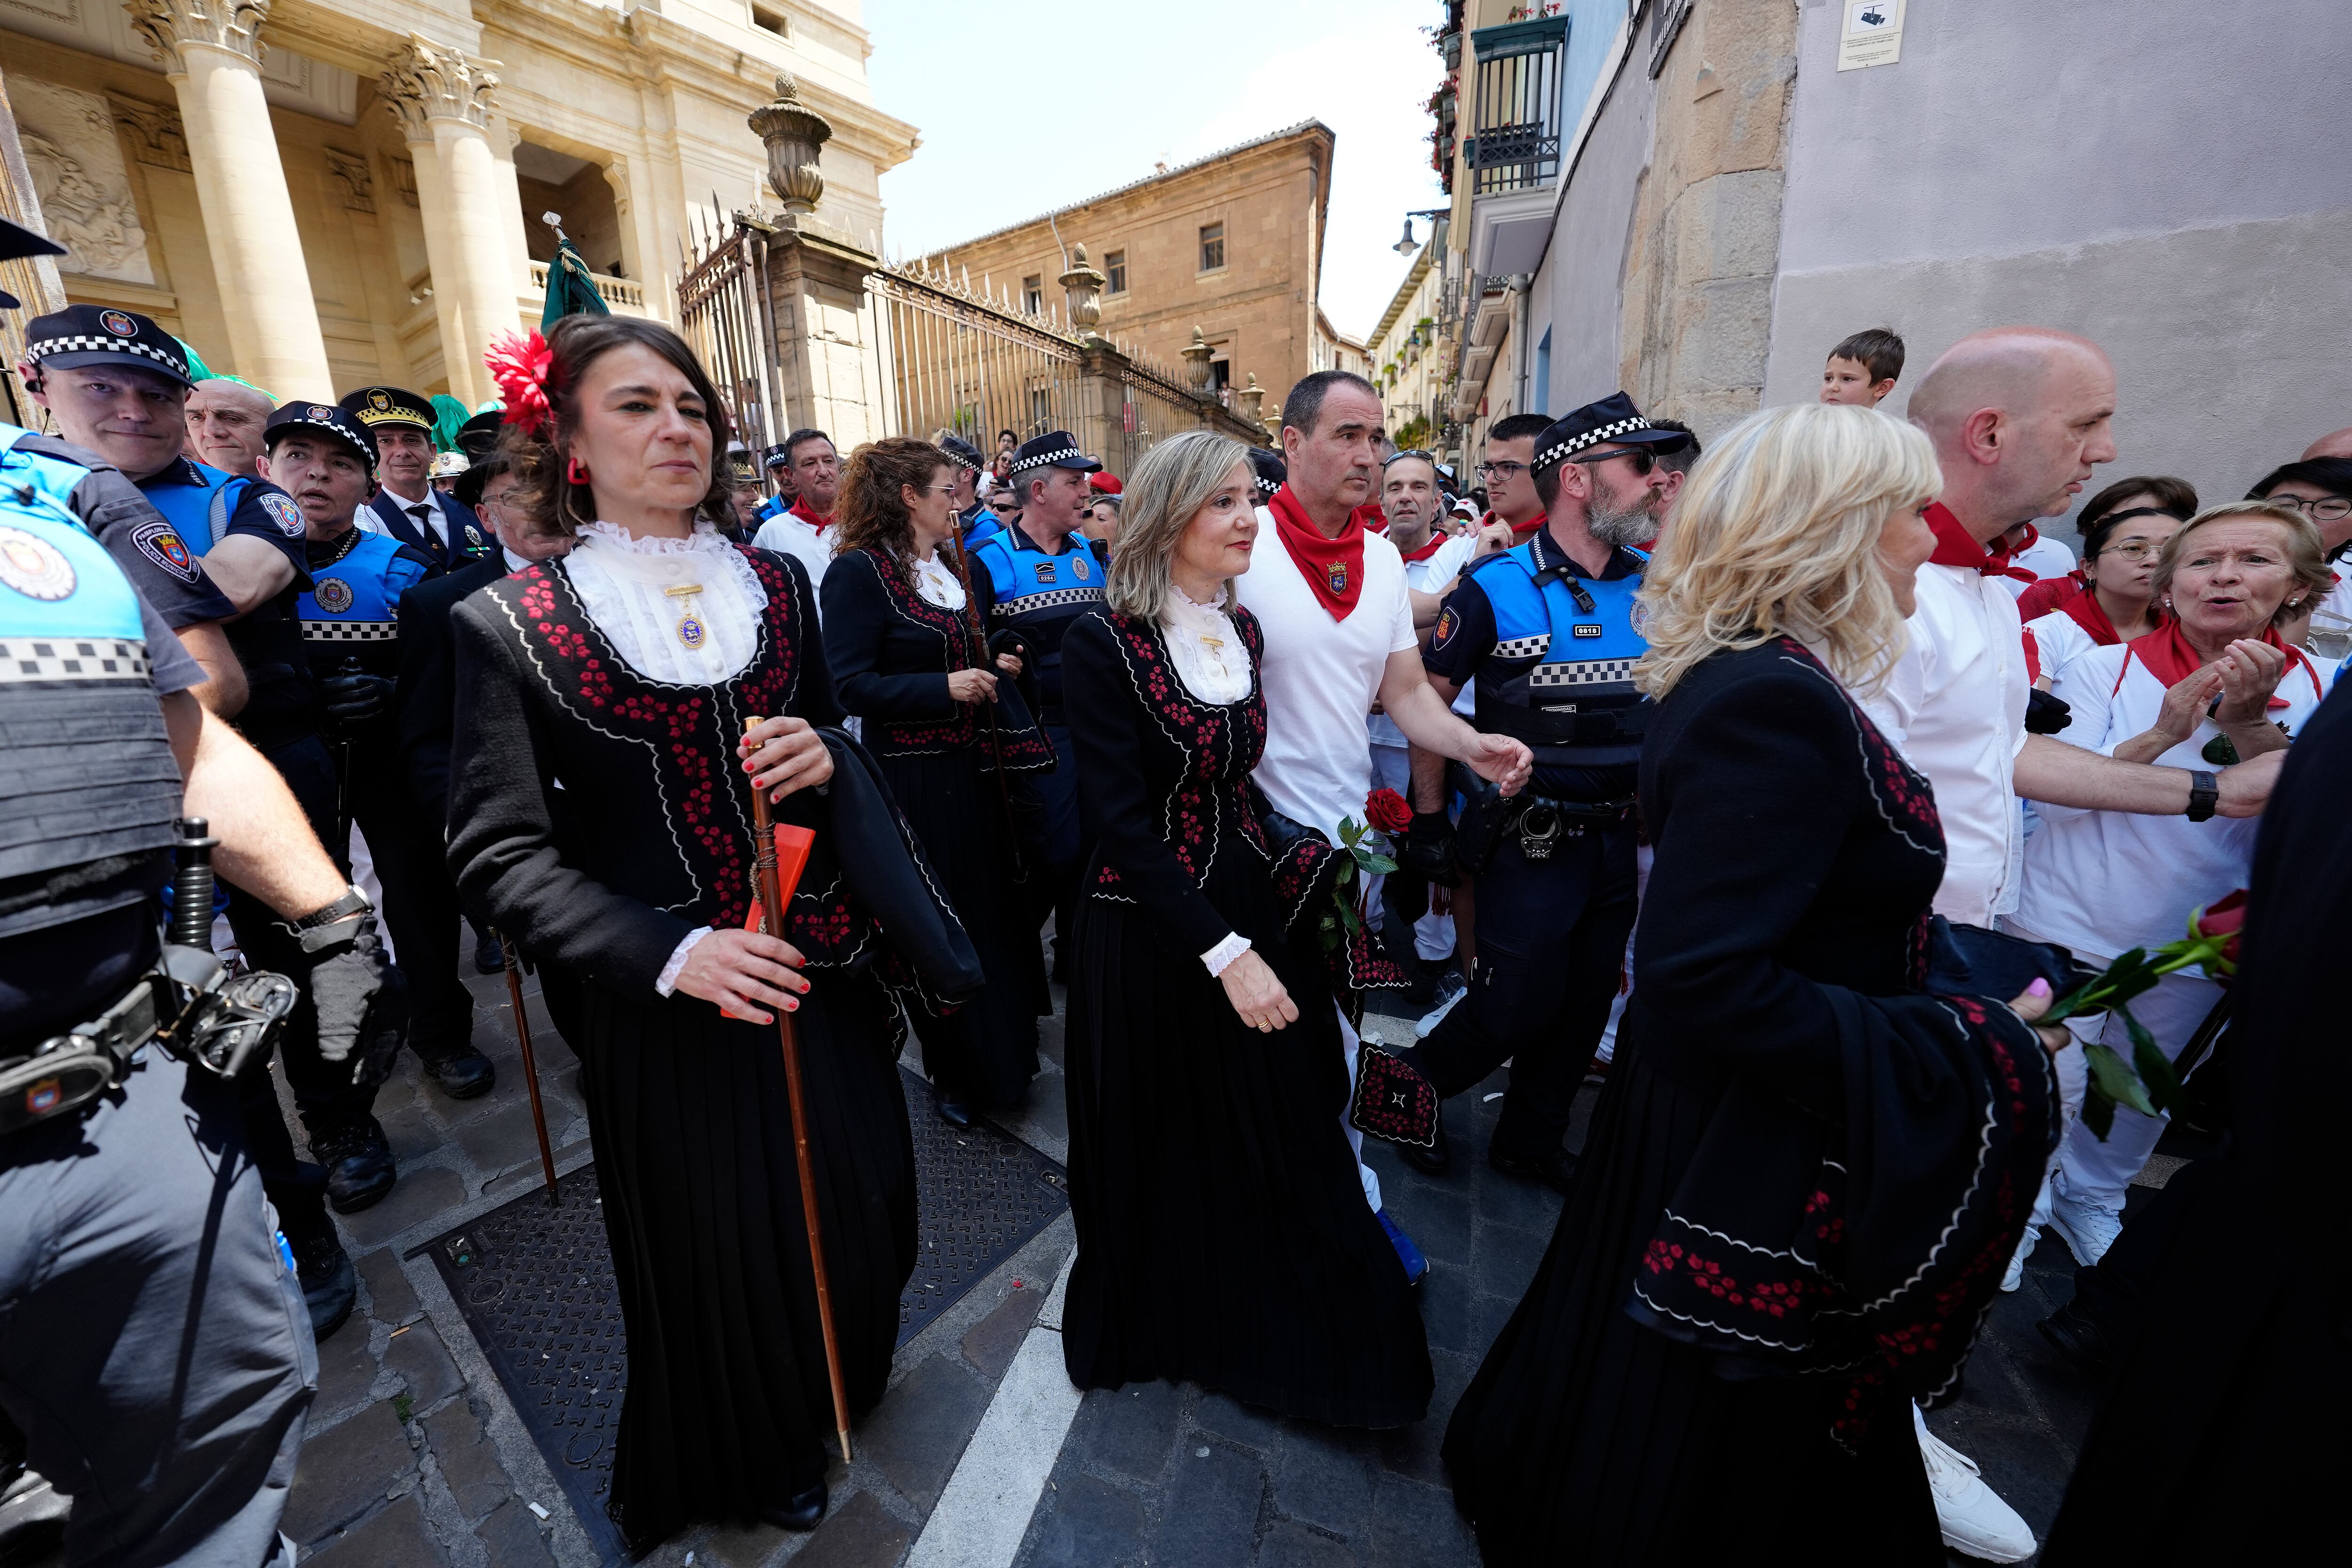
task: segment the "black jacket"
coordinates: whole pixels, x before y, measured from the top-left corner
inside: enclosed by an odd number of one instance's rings
[[[436,497],[452,536],[451,548],[445,549],[428,531],[421,529],[404,508],[408,504],[381,487],[371,504],[390,536],[419,550],[443,570],[452,570],[469,557],[486,555],[494,559],[499,559],[496,538],[470,508],[450,493]]]
[[[397,612],[401,664],[394,701],[399,765],[411,795],[438,830],[446,830],[448,781],[457,676],[452,613],[461,600],[509,574],[502,553],[463,563],[447,574],[419,584],[403,595]]]

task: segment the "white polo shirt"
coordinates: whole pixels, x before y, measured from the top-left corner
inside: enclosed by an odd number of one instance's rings
[[[2013,786],[2013,760],[2026,739],[2023,723],[2030,687],[2016,603],[2002,577],[1981,575],[1974,567],[1929,564],[1917,570],[1916,612],[1906,623],[1910,643],[1884,688],[1862,705],[1885,735],[1931,783],[1947,842],[1947,867],[1932,907],[1954,922],[1989,927],[2016,905],[2015,866],[2021,845],[2020,815]],[[1940,538],[1958,531],[1957,520],[1939,505],[1929,509]]]
[[[1381,535],[1365,535],[1363,587],[1353,611],[1338,622],[1325,610],[1282,539],[1271,512],[1259,507],[1260,527],[1248,572],[1238,580],[1239,599],[1260,621],[1265,644],[1260,676],[1267,710],[1268,742],[1254,777],[1276,810],[1338,841],[1338,825],[1344,817],[1362,822],[1371,782],[1370,740],[1366,721],[1392,653],[1417,649],[1404,564],[1396,547]]]

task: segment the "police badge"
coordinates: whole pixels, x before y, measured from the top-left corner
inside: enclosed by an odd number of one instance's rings
[[[349,610],[354,601],[354,593],[349,583],[341,578],[328,577],[318,580],[312,595],[320,607],[330,613],[338,614]]]
[[[131,536],[134,546],[146,557],[174,577],[186,583],[194,583],[200,573],[189,551],[170,523],[159,518],[152,518],[135,527]]]

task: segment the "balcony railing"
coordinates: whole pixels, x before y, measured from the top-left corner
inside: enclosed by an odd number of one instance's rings
[[[1471,36],[1475,68],[1472,133],[1467,148],[1474,196],[1549,186],[1558,177],[1561,152],[1562,66],[1570,19],[1556,16],[1477,30]]]
[[[644,287],[640,283],[610,276],[592,274],[599,293],[608,307],[622,309],[633,314],[642,315],[646,313]],[[530,264],[532,287],[543,297],[547,285],[550,264],[534,260]]]

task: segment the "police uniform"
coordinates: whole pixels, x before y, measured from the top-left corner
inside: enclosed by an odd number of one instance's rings
[[[1016,642],[1024,651],[1024,676],[1034,676],[1040,723],[1056,755],[1056,767],[1032,779],[1042,810],[1043,847],[1047,864],[1040,890],[1055,913],[1056,967],[1066,955],[1063,945],[1074,919],[1074,896],[1085,860],[1078,810],[1076,753],[1064,705],[1060,646],[1067,627],[1103,601],[1108,549],[1075,532],[1066,537],[1060,553],[1047,552],[1015,524],[977,538],[969,546],[971,584],[993,653],[1010,651]],[[1048,466],[1089,473],[1100,471],[1066,432],[1052,432],[1022,444],[1011,468],[1015,485]]]
[[[361,525],[412,548],[440,570],[495,551],[495,538],[475,513],[454,495],[440,491],[427,480],[425,497],[410,501],[382,487],[363,511]],[[370,433],[391,428],[414,428],[430,438],[436,428],[436,414],[429,401],[402,388],[369,385],[347,393],[337,405]]]
[[[75,1500],[65,1542],[68,1558],[89,1561],[134,1548],[150,1563],[291,1563],[278,1526],[318,1370],[299,1281],[272,1230],[257,1166],[246,1155],[236,1090],[148,1043],[104,1092],[77,1106],[41,1061],[50,1039],[99,1018],[154,969],[161,951],[157,896],[169,873],[182,787],[157,698],[203,684],[204,673],[71,509],[88,467],[12,448],[0,456],[0,1071],[10,1072],[0,1155],[0,1407],[26,1434],[29,1464]]]
[[[1443,608],[1423,663],[1430,671],[1472,692],[1474,727],[1523,740],[1533,753],[1534,773],[1520,798],[1507,801],[1456,764],[1452,772],[1465,805],[1455,838],[1456,854],[1477,879],[1476,970],[1465,998],[1409,1056],[1445,1095],[1474,1086],[1507,1058],[1514,1067],[1489,1157],[1514,1173],[1564,1180],[1562,1144],[1574,1095],[1609,1012],[1637,908],[1634,782],[1650,706],[1632,682],[1633,663],[1645,652],[1636,601],[1647,556],[1618,547],[1597,575],[1580,569],[1543,528],[1521,544],[1470,564]],[[1681,444],[1681,433],[1653,430],[1621,392],[1559,421],[1538,440],[1533,467],[1549,469],[1593,444]]]
[[[976,498],[973,505],[958,512],[959,537],[967,547],[1003,530],[1005,525],[989,507]],[[978,477],[985,472],[985,465],[977,448],[958,437],[947,434],[935,443],[950,461],[971,475],[976,486]]]
[[[327,847],[341,859],[350,855],[344,827],[354,823],[364,836],[383,891],[383,920],[410,991],[409,1043],[436,1083],[455,1099],[478,1097],[494,1086],[493,1065],[470,1045],[473,1000],[459,977],[458,902],[446,865],[446,825],[417,806],[400,762],[394,695],[401,665],[397,612],[404,591],[440,573],[421,549],[352,525],[333,538],[306,545],[311,585],[299,599],[303,645],[323,698],[331,708],[347,703],[373,705],[364,715],[326,716],[325,734],[332,747],[341,808]],[[264,430],[268,451],[296,432],[325,434],[373,466],[373,434],[344,410],[297,400],[277,410]]]

